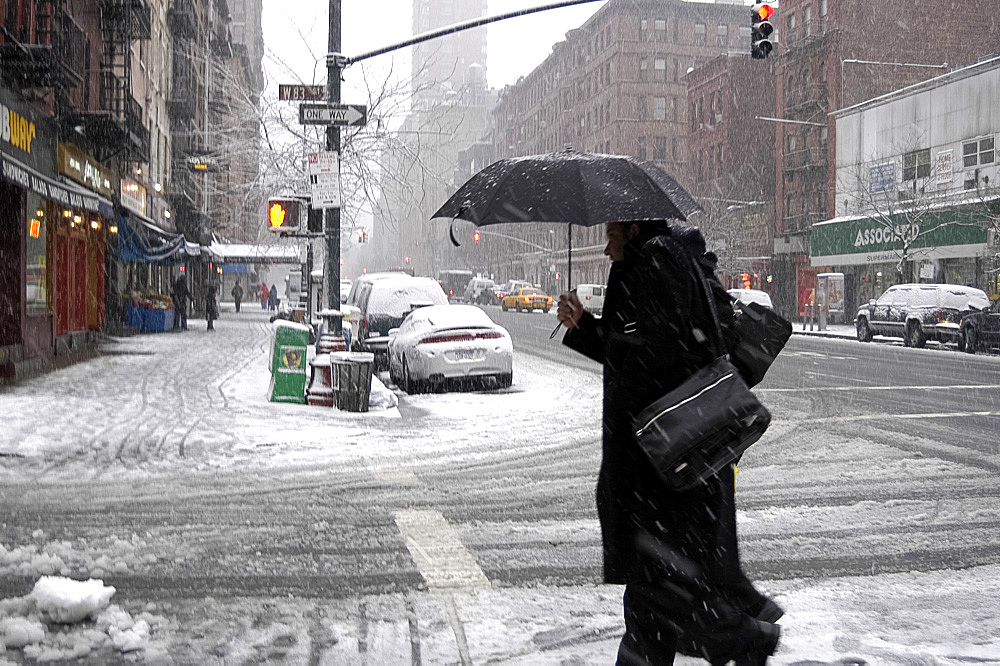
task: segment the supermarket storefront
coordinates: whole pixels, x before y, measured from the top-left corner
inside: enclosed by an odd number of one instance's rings
[[[846,273],[849,308],[881,294],[890,285],[906,282],[950,283],[976,286],[992,294],[997,294],[996,275],[991,270],[988,248],[990,218],[1000,213],[1000,200],[989,201],[875,217],[857,216],[836,218],[815,224],[812,228],[811,265]]]

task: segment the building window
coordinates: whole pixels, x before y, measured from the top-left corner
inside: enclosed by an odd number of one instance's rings
[[[639,64],[639,81],[645,81],[647,76],[648,64],[648,58],[644,56],[640,57]]]
[[[648,120],[647,96],[638,96],[638,120],[643,121]]]
[[[929,149],[925,149],[904,154],[903,174],[902,178],[904,181],[913,180],[916,178],[926,178],[930,176],[931,165]]]
[[[655,70],[654,79],[656,81],[665,81],[666,75],[666,58],[654,58],[654,72]]]
[[[805,36],[809,36],[811,33],[811,18],[812,14],[811,10],[811,6],[806,6],[805,11],[804,22],[804,26]]]
[[[821,18],[825,18],[827,16],[828,8],[828,0],[821,0],[820,5],[820,14]]]
[[[739,26],[739,37],[742,43],[748,44],[751,38],[751,27],[745,26]]]
[[[43,199],[32,192],[28,192],[27,201],[26,268],[26,305],[29,313],[41,313],[48,312],[47,286],[46,217],[46,207]]]
[[[665,120],[666,116],[666,97],[653,97],[654,109],[653,119],[659,121]]]
[[[640,31],[641,33],[645,33],[648,29],[648,20],[646,19],[641,19],[640,24]],[[640,41],[642,41],[642,37],[640,34]]]
[[[667,151],[667,137],[663,136],[656,136],[654,138],[653,161],[666,161]]]
[[[728,43],[728,25],[717,25],[717,45],[722,46],[726,46]]]
[[[646,137],[644,136],[638,136],[637,139],[637,158],[640,160],[647,160]]]
[[[694,26],[694,32],[695,44],[705,44],[706,40],[706,24],[698,22]]]
[[[666,21],[662,19],[656,19],[654,22],[655,41],[660,42],[666,42]]]
[[[963,166],[967,168],[976,167],[982,165],[994,163],[995,159],[994,140],[993,136],[969,142],[963,144]]]

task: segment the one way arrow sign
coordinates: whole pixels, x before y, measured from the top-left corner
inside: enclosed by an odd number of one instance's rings
[[[367,109],[366,105],[346,104],[328,104],[304,103],[299,106],[300,123],[310,125],[342,126],[367,124]]]

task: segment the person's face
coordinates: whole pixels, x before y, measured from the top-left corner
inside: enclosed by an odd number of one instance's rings
[[[608,241],[603,253],[608,256],[613,263],[624,259],[624,247],[626,240],[626,232],[624,223],[616,222],[612,222],[607,225],[606,233]]]

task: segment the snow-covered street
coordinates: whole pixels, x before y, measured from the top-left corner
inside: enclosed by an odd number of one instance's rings
[[[153,663],[613,663],[621,630],[621,587],[600,585],[600,540],[592,493],[600,456],[600,373],[517,351],[511,390],[410,396],[395,390],[399,405],[360,414],[266,401],[271,328],[263,311],[224,313],[213,334],[192,320],[191,331],[108,340],[100,357],[0,391],[3,536],[0,543],[0,626],[8,663],[81,657],[90,664],[137,660]],[[828,389],[811,393],[806,384],[764,383],[760,392],[775,418],[769,433],[745,455],[737,481],[741,546],[748,573],[787,610],[776,664],[847,660],[877,664],[1000,663],[1000,615],[992,592],[1000,583],[998,450],[963,449],[961,438],[922,437],[892,424],[942,420],[928,408],[935,392],[913,387],[897,414],[865,413],[861,383],[827,370],[860,365],[861,354],[922,354],[924,359],[959,359],[996,378],[1000,359],[934,350],[910,350],[795,337],[782,361],[798,375],[823,377]],[[996,386],[977,383],[970,372],[963,385],[943,384],[934,391],[968,397],[968,409],[997,432]],[[97,581],[84,593],[60,588],[59,577]],[[56,618],[75,606],[83,615],[61,625]]]

